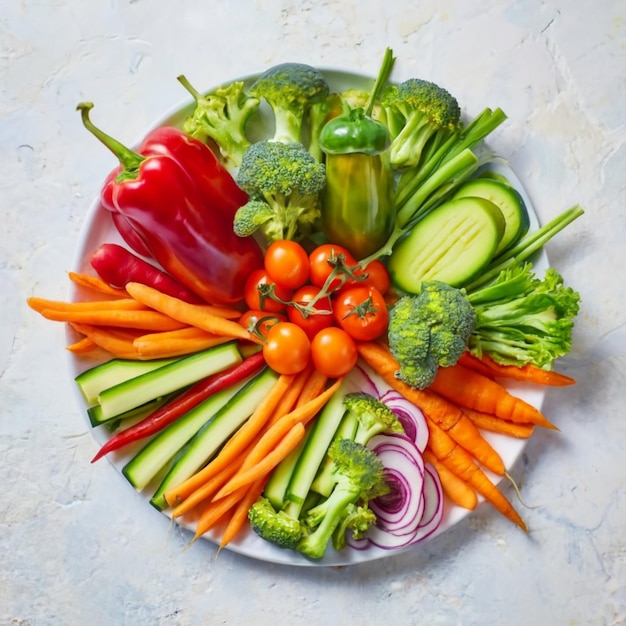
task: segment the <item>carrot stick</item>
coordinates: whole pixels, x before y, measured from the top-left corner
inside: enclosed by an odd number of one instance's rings
[[[291,412],[295,407],[304,389],[308,389],[307,383],[312,372],[313,367],[308,367],[293,377],[293,380],[286,392],[277,404],[274,410],[273,414],[268,422],[268,426],[272,425],[279,419]]]
[[[244,496],[239,502],[234,510],[222,535],[219,547],[220,550],[226,546],[239,532],[248,518],[248,511],[261,495],[267,481],[267,476],[259,479],[249,486]]]
[[[122,298],[128,298],[128,292],[124,289],[115,288],[110,286],[100,278],[89,274],[74,272],[68,272],[69,279],[79,286],[84,287],[97,292],[113,296],[118,296]]]
[[[430,424],[428,447],[432,454],[452,472],[464,480],[506,517],[527,532],[527,527],[517,512],[506,498],[497,488],[463,448],[456,443],[440,428],[434,424]]]
[[[257,342],[259,341],[253,334],[245,329],[238,322],[212,314],[202,305],[191,304],[174,297],[164,294],[155,289],[139,283],[130,282],[126,284],[126,289],[133,298],[181,323],[197,327],[213,334]]]
[[[82,302],[71,302],[51,300],[38,297],[29,297],[26,302],[32,309],[40,313],[45,310],[68,311],[97,311],[136,310],[147,310],[146,306],[130,298],[123,298],[111,300],[106,300]]]
[[[329,378],[316,369],[314,369],[310,376],[305,387],[299,397],[296,406],[301,406],[306,404],[322,393]]]
[[[228,481],[212,499],[213,502],[226,498],[234,493],[238,493],[241,489],[247,487],[252,483],[266,476],[294,449],[304,436],[305,432],[304,425],[300,422],[293,426],[274,448],[258,462],[246,467],[247,463],[245,461],[240,470]],[[246,460],[250,458],[249,455]]]
[[[453,503],[460,507],[472,510],[476,507],[478,500],[475,490],[464,480],[454,473],[449,470],[428,448],[423,453],[423,459],[434,467],[439,476],[444,492]]]
[[[113,326],[125,328],[135,328],[153,331],[181,329],[184,324],[158,311],[144,310],[107,310],[109,309],[82,311],[63,311],[52,309],[44,309],[39,313],[45,318],[53,321],[82,323],[97,326]]]
[[[187,326],[177,330],[143,334],[134,340],[134,347],[142,357],[147,357],[178,356],[207,349],[225,342],[230,341],[229,337],[218,336],[191,326]]]
[[[97,344],[94,343],[89,337],[84,337],[67,346],[67,350],[68,350],[74,354],[86,354],[98,348]]]
[[[208,504],[198,520],[192,542],[198,539],[216,525],[233,507],[237,505],[244,496],[247,490],[246,487],[243,487],[216,503],[212,502]]]
[[[508,365],[499,364],[486,354],[479,358],[468,351],[465,351],[457,363],[489,377],[497,377],[533,383],[546,386],[566,386],[575,384],[575,379],[561,373],[550,370],[545,370],[539,367],[529,363],[522,366]]]
[[[71,323],[72,328],[82,335],[84,335],[95,344],[101,348],[120,358],[138,360],[139,356],[133,346],[132,340],[121,338],[113,334],[105,327],[101,327],[85,324],[75,323]]]
[[[429,388],[462,407],[467,407],[517,423],[529,423],[557,430],[557,428],[542,415],[540,411],[523,400],[511,394],[501,385],[495,381],[458,363],[451,367],[442,367],[438,369],[437,375]]]
[[[462,409],[466,416],[475,424],[477,428],[517,438],[529,438],[532,434],[535,427],[531,424],[524,424],[512,422],[465,407]]]

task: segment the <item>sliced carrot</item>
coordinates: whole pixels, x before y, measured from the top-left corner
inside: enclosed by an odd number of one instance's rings
[[[457,475],[449,470],[428,448],[423,453],[423,459],[434,467],[440,479],[442,487],[444,492],[453,503],[465,509],[472,510],[476,507],[478,500],[475,490],[465,481]]]
[[[105,300],[81,302],[71,302],[46,299],[38,297],[29,297],[26,302],[32,309],[40,313],[45,310],[65,311],[70,312],[77,311],[110,311],[125,310],[129,311],[146,310],[149,309],[144,305],[131,298],[122,298],[110,300]]]
[[[258,342],[257,338],[235,321],[209,313],[204,305],[195,305],[165,294],[151,287],[133,282],[126,284],[126,289],[131,296],[140,302],[185,325],[191,325],[216,335]]]
[[[113,296],[117,296],[121,298],[128,298],[128,293],[126,290],[112,287],[98,277],[84,273],[74,272],[68,272],[69,279],[79,286],[87,288],[96,292]]]
[[[524,522],[508,500],[497,488],[488,477],[473,460],[469,453],[451,439],[447,433],[436,425],[431,423],[429,429],[429,440],[427,446],[434,456],[452,472],[464,480],[506,517],[527,532],[527,528]]]
[[[484,353],[480,358],[465,350],[458,362],[462,365],[480,373],[486,376],[503,378],[533,383],[546,386],[568,386],[576,383],[575,379],[561,373],[551,370],[546,370],[532,364],[526,364],[522,366],[508,365],[500,364]]]
[[[521,439],[529,438],[532,434],[534,430],[534,426],[530,424],[515,423],[465,407],[462,409],[466,416],[480,429]]]
[[[245,495],[247,488],[243,487],[217,502],[209,502],[200,516],[197,522],[194,537],[192,541],[194,541],[210,530],[224,518],[232,508],[236,506]]]
[[[82,323],[97,326],[112,326],[124,328],[134,328],[152,331],[171,330],[184,327],[184,324],[158,311],[146,310],[107,310],[71,311],[63,311],[52,309],[44,309],[39,313],[45,318],[53,321]]]
[[[457,363],[455,366],[439,368],[430,389],[445,397],[462,407],[467,407],[517,423],[528,423],[552,429],[558,429],[542,415],[540,411],[520,398],[513,395],[497,382],[479,373]]]

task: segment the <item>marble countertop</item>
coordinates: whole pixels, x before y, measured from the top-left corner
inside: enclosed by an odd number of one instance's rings
[[[626,622],[626,421],[623,414],[626,384],[625,183],[626,6],[616,0],[528,0],[325,2],[277,0],[226,2],[139,0],[101,2],[8,0],[0,20],[0,167],[2,227],[0,231],[0,471],[5,494],[0,503],[0,625],[50,625],[353,624],[613,626]],[[83,99],[96,102],[99,123],[125,142],[135,141],[156,119],[186,98],[175,78],[184,72],[193,84],[209,86],[289,60],[374,74],[386,45],[397,55],[394,78],[417,76],[438,82],[454,93],[468,114],[499,105],[510,118],[489,141],[521,178],[543,223],[578,202],[587,212],[546,246],[552,263],[583,296],[572,352],[558,366],[579,381],[575,387],[548,392],[542,410],[561,432],[536,432],[511,472],[528,507],[519,506],[530,530],[526,536],[485,504],[440,537],[392,558],[347,568],[299,568],[270,564],[224,550],[216,561],[215,545],[203,540],[186,549],[190,537],[148,506],[106,462],[89,464],[97,446],[72,392],[62,328],[37,316],[24,304],[27,296],[66,298],[76,245],[89,206],[114,163],[110,154],[86,135],[74,106]]]

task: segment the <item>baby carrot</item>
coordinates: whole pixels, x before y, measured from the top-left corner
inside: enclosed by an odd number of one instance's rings
[[[73,322],[71,325],[74,330],[86,337],[99,347],[109,352],[113,355],[120,358],[137,360],[139,357],[133,345],[133,340],[121,337],[113,333],[110,328]]]
[[[530,424],[515,423],[465,407],[463,407],[463,412],[478,428],[489,431],[517,438],[529,438],[532,434],[534,430],[534,426]]]
[[[423,459],[434,467],[440,479],[444,492],[453,503],[460,507],[472,510],[476,507],[478,500],[475,490],[465,481],[457,475],[449,470],[428,448],[423,453]]]
[[[97,344],[87,337],[84,337],[72,343],[67,346],[67,350],[75,354],[85,354],[90,352],[98,348]]]
[[[59,301],[36,297],[29,297],[26,302],[32,309],[40,313],[45,310],[65,311],[67,312],[90,311],[143,310],[149,309],[144,305],[131,298],[122,298],[110,300],[106,300],[79,302],[73,302]]]
[[[184,324],[158,311],[146,310],[129,310],[121,309],[115,310],[107,309],[81,310],[75,311],[69,310],[63,311],[55,309],[44,309],[39,313],[45,318],[53,321],[82,323],[97,326],[111,326],[125,328],[133,328],[153,331],[172,330],[184,327]]]
[[[84,273],[76,272],[68,272],[68,276],[73,283],[77,285],[100,293],[123,298],[128,298],[128,292],[124,289],[115,288],[108,285],[108,284],[98,277]]]
[[[162,331],[154,333],[143,334],[134,340],[134,346],[140,356],[146,358],[157,358],[179,356],[207,349],[214,346],[232,340],[228,337],[218,336],[191,326],[171,331]]]

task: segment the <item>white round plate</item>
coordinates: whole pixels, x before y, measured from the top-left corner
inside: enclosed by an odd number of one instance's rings
[[[344,566],[389,557],[404,551],[419,549],[419,543],[395,550],[386,550],[373,546],[363,550],[347,548],[338,553],[330,547],[321,561],[311,561],[295,551],[281,549],[257,537],[253,531],[247,529],[228,545],[226,549],[263,561],[299,566]],[[125,245],[113,225],[109,212],[100,207],[97,198],[90,207],[77,244],[73,266],[75,272],[93,273],[89,260],[92,253],[102,242],[113,242]],[[525,447],[525,440],[517,439],[485,432],[484,436],[500,454],[507,469],[512,467]],[[369,89],[373,83],[373,78],[336,69],[322,69],[332,90],[340,91],[350,87]],[[522,195],[529,213],[531,230],[538,228],[538,221],[530,199],[519,179],[502,158],[489,165],[490,169],[507,177]],[[141,139],[154,128],[166,125],[181,126],[183,121],[195,109],[195,103],[188,99],[166,114],[146,131]],[[520,383],[507,383],[507,389],[537,408],[541,408],[544,396],[543,389]],[[439,527],[428,539],[443,533],[468,515],[470,511],[451,504],[446,498],[443,521]],[[249,133],[252,140],[257,140],[271,133],[271,115],[266,106],[262,104],[258,116],[250,122]],[[72,379],[85,370],[98,364],[93,358],[68,354],[69,373]],[[100,446],[111,436],[104,426],[92,428],[87,416],[87,405],[76,386],[75,397],[96,440]],[[107,459],[119,473],[138,447],[131,448],[119,453],[108,454]],[[535,269],[541,271],[548,267],[547,255],[542,250],[534,260]],[[75,301],[85,300],[90,296],[81,288],[71,287],[70,298]],[[208,532],[204,538],[219,544],[219,535]],[[236,79],[249,84],[257,77],[253,75]],[[145,505],[149,506],[150,493],[145,493]],[[67,334],[72,341],[77,338],[70,329]],[[491,475],[494,482],[500,481],[499,477]]]

